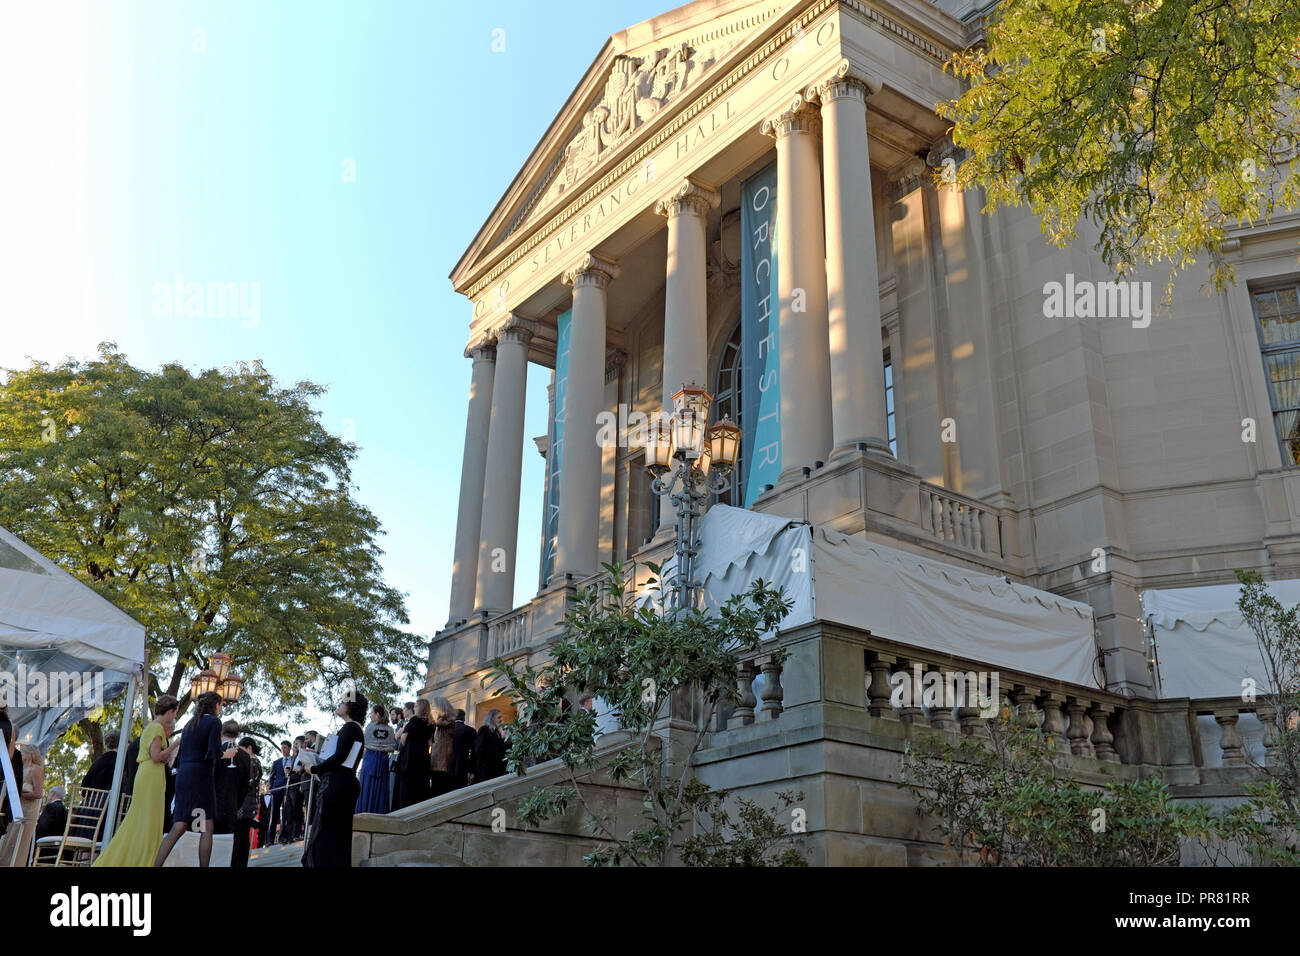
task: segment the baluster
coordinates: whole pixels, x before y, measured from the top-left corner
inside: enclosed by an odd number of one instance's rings
[[[781,667],[774,659],[768,658],[761,666],[761,670],[764,676],[761,695],[763,701],[762,712],[767,718],[772,719],[779,717],[782,711],[783,689],[780,683]]]
[[[1246,762],[1243,747],[1243,741],[1237,729],[1239,714],[1235,711],[1215,712],[1214,718],[1221,728],[1220,746],[1222,751],[1222,767],[1244,766]]]
[[[1037,729],[1039,721],[1038,712],[1035,705],[1036,695],[1035,689],[1025,687],[1017,684],[1009,697],[1018,711],[1018,721],[1022,727],[1029,729]]]
[[[1050,693],[1045,693],[1042,698],[1043,718],[1043,731],[1050,746],[1058,752],[1070,753],[1070,746],[1065,731],[1065,722],[1062,712],[1063,698],[1058,695]]]
[[[984,514],[980,509],[973,512],[973,549],[980,553],[986,553],[986,548],[984,538],[984,530],[983,526]]]
[[[1070,747],[1070,751],[1073,755],[1091,757],[1095,756],[1093,747],[1088,738],[1088,733],[1085,723],[1086,702],[1074,697],[1068,699],[1066,708],[1069,718],[1069,724],[1066,732]]]
[[[1121,762],[1119,757],[1113,745],[1114,739],[1108,727],[1108,715],[1113,712],[1114,708],[1108,705],[1097,703],[1091,709],[1093,728],[1091,739],[1096,757],[1100,760],[1115,763]]]
[[[1262,725],[1263,729],[1264,765],[1268,767],[1276,766],[1277,757],[1276,750],[1280,742],[1280,733],[1276,718],[1277,714],[1276,708],[1262,706],[1256,709],[1256,714]]]
[[[961,731],[964,735],[989,739],[992,735],[981,717],[981,707],[969,705],[958,707],[956,712]]]
[[[903,696],[904,704],[897,711],[900,722],[909,724],[922,722],[924,718],[924,710],[922,704],[922,696],[923,692],[920,679],[916,678],[913,672],[913,661],[900,661],[898,669],[894,674],[902,674],[905,682],[907,693]],[[924,674],[924,668],[922,664],[920,673]]]
[[[754,707],[758,703],[753,691],[753,682],[758,670],[752,662],[742,662],[739,667],[737,680],[739,696],[739,700],[735,709],[727,724],[727,729],[733,729],[753,723],[755,718]]]
[[[938,704],[930,709],[930,719],[931,725],[935,730],[948,731],[956,729],[958,725],[955,715],[955,701],[948,695],[949,686],[956,686],[950,681],[946,681],[938,689]]]
[[[871,678],[868,688],[868,711],[871,716],[890,718],[894,717],[891,705],[892,687],[889,680],[892,659],[877,656],[869,664]]]

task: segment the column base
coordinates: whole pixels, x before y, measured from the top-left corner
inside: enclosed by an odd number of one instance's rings
[[[801,481],[809,477],[815,472],[825,466],[825,461],[818,460],[810,463],[789,466],[779,473],[777,481],[777,487]]]
[[[890,447],[887,440],[875,437],[869,437],[848,442],[833,449],[830,458],[832,462],[863,455],[870,458],[896,463],[897,459]]]

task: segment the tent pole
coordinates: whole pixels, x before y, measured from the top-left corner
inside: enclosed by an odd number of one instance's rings
[[[124,773],[126,752],[129,742],[133,719],[137,674],[133,672],[129,680],[123,710],[123,714],[111,788],[105,811],[106,815],[102,839],[103,846],[106,848],[113,835],[116,825],[116,816]]]

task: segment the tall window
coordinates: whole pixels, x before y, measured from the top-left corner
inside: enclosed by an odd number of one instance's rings
[[[897,457],[897,445],[895,407],[895,393],[893,379],[891,355],[888,349],[884,355],[884,372],[888,441],[892,453]]]
[[[715,383],[713,410],[713,420],[716,422],[728,417],[743,429],[742,370],[742,325],[738,320],[723,349],[720,358]],[[732,488],[714,498],[718,502],[739,507],[743,506],[744,496],[740,486],[743,464],[739,454],[732,475]]]
[[[1268,377],[1275,426],[1286,462],[1291,465],[1300,465],[1300,302],[1299,287],[1292,285],[1254,293],[1253,298],[1264,363]]]

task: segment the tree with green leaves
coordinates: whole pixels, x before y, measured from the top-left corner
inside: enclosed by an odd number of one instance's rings
[[[325,390],[309,382],[280,387],[260,363],[193,374],[180,365],[168,364],[155,372],[134,368],[112,343],[104,343],[95,359],[7,370],[0,382],[0,523],[145,625],[153,694],[170,693],[189,706],[189,680],[218,649],[231,655],[253,703],[295,708],[307,702],[309,689],[353,680],[371,698],[390,698],[418,675],[423,658],[423,639],[400,628],[408,622],[403,596],[383,581],[378,519],[354,497],[349,469],[357,448],[323,429],[310,402]],[[82,722],[93,752],[99,752],[98,726]]]
[[[731,596],[713,615],[696,610],[665,613],[651,603],[637,601],[636,567],[611,564],[593,585],[580,590],[564,621],[560,639],[549,648],[550,659],[540,667],[494,659],[495,676],[504,679],[519,716],[512,729],[507,766],[520,775],[539,761],[560,758],[570,782],[564,789],[536,788],[522,800],[517,812],[525,826],[535,826],[580,802],[593,832],[605,841],[584,858],[589,865],[668,865],[678,857],[691,864],[789,865],[803,860],[788,842],[793,835],[776,820],[775,812],[743,799],[733,821],[725,798],[693,778],[692,759],[722,705],[739,701],[736,677],[742,654],[755,652],[788,614],[791,602],[760,580],[744,593]],[[579,775],[596,769],[645,789],[644,823],[626,833],[592,807]],[[565,703],[570,693],[589,694],[607,706],[628,742],[610,757],[596,754],[597,712]],[[688,745],[675,755],[664,740],[670,707],[677,716],[689,713],[695,725]],[[649,563],[652,587],[658,582],[660,567]]]
[[[996,718],[985,721],[990,737],[961,736],[955,743],[947,733],[926,732],[908,744],[904,754],[902,785],[916,797],[920,813],[931,815],[961,863],[974,862],[994,866],[1177,866],[1188,810],[1172,802],[1168,790],[1157,776],[1135,781],[1114,780],[1101,787],[1084,786],[1070,775],[1066,756],[1054,750],[1054,741],[1026,722],[1019,708],[1004,708]]]
[[[1291,0],[1003,0],[990,15],[984,42],[956,55],[948,66],[969,85],[959,98],[938,105],[938,113],[953,122],[952,140],[971,154],[948,178],[961,186],[980,185],[990,207],[1025,205],[1041,220],[1044,233],[1060,247],[1076,239],[1080,219],[1090,218],[1100,230],[1099,251],[1106,264],[1122,275],[1140,266],[1169,262],[1172,276],[1197,258],[1207,261],[1214,284],[1221,288],[1233,275],[1220,250],[1229,228],[1267,220],[1278,208],[1295,209],[1297,196],[1297,120],[1300,110],[1300,6]]]

